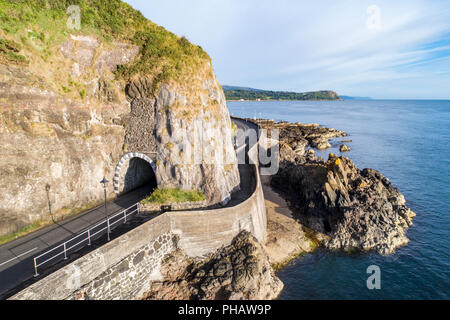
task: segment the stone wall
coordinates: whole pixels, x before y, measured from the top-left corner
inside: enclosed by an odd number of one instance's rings
[[[165,255],[173,251],[176,247],[177,237],[170,233],[166,233],[159,236],[147,245],[135,251],[113,266],[109,268],[101,274],[94,280],[72,293],[68,298],[77,300],[84,299],[107,300],[120,299],[125,300],[138,298],[148,291],[153,281],[163,280],[160,271],[161,263]]]
[[[10,298],[11,299],[53,300],[89,298],[94,299],[131,299],[133,294],[138,297],[137,287],[145,288],[144,283],[145,279],[149,283],[153,280],[161,280],[159,270],[162,258],[166,254],[170,252],[175,248],[174,237],[170,231],[170,222],[167,215],[161,215],[123,235],[56,271]],[[116,290],[111,284],[118,285]]]
[[[171,227],[171,231],[175,234],[179,236],[179,247],[189,256],[193,257],[205,255],[215,250],[223,245],[229,244],[234,237],[242,230],[246,230],[253,234],[260,243],[264,243],[266,235],[266,212],[262,188],[256,166],[253,166],[256,177],[256,187],[251,197],[234,207],[230,207],[213,210],[174,212],[167,213],[170,220]]]
[[[193,202],[170,203],[168,203],[163,206],[169,206],[171,207],[171,211],[188,210],[203,208],[207,207],[208,205],[206,201],[197,201]],[[140,204],[139,207],[140,212],[146,213],[144,212],[152,213],[150,212],[160,211],[161,209],[162,204],[158,203],[147,203],[145,204]]]

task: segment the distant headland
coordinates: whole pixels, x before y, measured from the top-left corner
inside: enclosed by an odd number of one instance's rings
[[[251,88],[232,86],[222,86],[227,100],[234,101],[257,100],[255,101],[272,100],[342,100],[336,92],[328,90],[307,92],[300,93],[296,92],[263,90]]]
[[[306,92],[275,91],[258,89],[247,87],[232,86],[224,85],[223,89],[227,100],[232,101],[248,101],[246,100],[255,101],[282,100],[298,100],[302,101],[313,100],[369,100],[372,98],[365,97],[361,97],[339,96],[336,92],[329,90],[325,90]]]

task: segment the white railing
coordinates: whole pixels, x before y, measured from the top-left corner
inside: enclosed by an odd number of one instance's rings
[[[62,259],[67,260],[69,251],[70,251],[76,248],[80,249],[86,245],[90,246],[93,240],[101,236],[106,231],[109,241],[112,227],[121,222],[126,224],[127,217],[137,212],[139,215],[139,203],[137,203],[109,217],[101,222],[59,245],[37,256],[33,259],[34,261],[35,277],[39,276],[38,268],[51,261],[53,261],[58,257],[65,257]]]

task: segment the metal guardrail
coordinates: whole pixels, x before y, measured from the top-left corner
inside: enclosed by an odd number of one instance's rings
[[[126,224],[127,217],[137,212],[139,215],[139,203],[137,203],[111,216],[92,227],[82,232],[76,236],[41,254],[33,259],[35,272],[35,277],[39,276],[38,268],[52,261],[59,261],[55,258],[59,257],[64,260],[68,260],[68,253],[76,248],[80,249],[87,245],[89,247],[94,239],[98,238],[106,232],[109,240],[109,236],[111,232],[111,228],[121,222]]]

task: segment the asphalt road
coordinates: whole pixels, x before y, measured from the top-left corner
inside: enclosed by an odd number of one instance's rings
[[[34,267],[33,258],[48,250],[57,246],[102,221],[105,220],[106,214],[111,215],[131,206],[138,202],[152,191],[151,185],[146,185],[123,196],[116,200],[107,203],[107,213],[105,213],[105,207],[101,206],[90,210],[32,233],[0,246],[0,299],[7,298],[21,286],[34,280]],[[241,190],[233,194],[230,201],[227,206],[232,207],[247,199],[254,189],[255,181],[251,167],[247,164],[240,164],[239,169],[241,181]],[[238,128],[245,130],[250,129],[258,129],[255,125],[243,120],[233,118],[232,121],[236,124]],[[245,150],[247,155],[249,147],[249,142],[247,138]],[[122,230],[122,232],[129,231],[131,227],[128,230]],[[136,222],[132,227],[137,227]],[[240,146],[236,146],[238,150]]]
[[[231,200],[228,202],[227,207],[232,207],[248,199],[253,192],[256,186],[256,180],[253,171],[252,167],[248,163],[248,158],[246,155],[246,162],[243,164],[239,164],[238,167],[240,175],[240,190],[232,195]],[[257,130],[257,126],[249,122],[233,117],[232,120],[241,131],[237,131],[237,135],[241,134],[245,131],[250,129]],[[241,138],[236,141],[240,141],[244,140],[245,147],[242,151],[247,155],[250,148],[254,145],[254,141],[250,141],[247,137],[245,140]],[[235,145],[235,149],[239,152],[242,147],[242,143],[241,145]]]
[[[0,246],[0,299],[15,287],[34,276],[34,267],[33,258],[46,251],[66,241],[92,226],[104,220],[106,216],[104,205],[98,207],[85,212],[32,233]],[[152,191],[151,186],[147,185],[125,195],[114,201],[107,203],[107,214],[111,215],[124,209],[138,202],[144,197]]]

